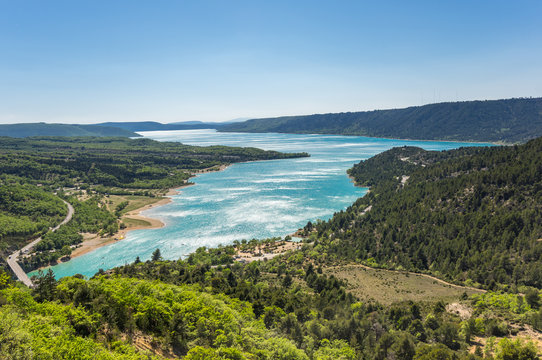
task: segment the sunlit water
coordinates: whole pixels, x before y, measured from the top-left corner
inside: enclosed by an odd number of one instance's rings
[[[366,189],[355,187],[346,174],[346,170],[356,163],[393,147],[406,145],[417,146],[430,150],[442,150],[468,145],[456,142],[442,142],[410,141],[344,136],[275,134],[219,133],[212,130],[190,130],[183,131],[143,132],[143,136],[161,141],[176,141],[193,145],[211,145],[248,146],[287,152],[308,152],[312,157],[293,159],[251,162],[231,165],[225,171],[202,174],[190,180],[197,185],[182,188],[170,204],[148,210],[144,215],[162,220],[166,226],[159,229],[133,231],[128,233],[126,239],[53,267],[57,278],[79,273],[90,277],[100,269],[106,269],[132,262],[138,256],[143,260],[149,259],[153,251],[158,247],[165,259],[177,259],[185,256],[201,246],[213,247],[222,244],[230,244],[235,240],[284,236],[302,227],[310,220],[329,219],[335,212],[346,208],[357,198],[365,194]]]

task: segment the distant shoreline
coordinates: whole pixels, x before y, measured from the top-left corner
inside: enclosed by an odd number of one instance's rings
[[[217,128],[216,132],[223,133],[230,133],[253,134],[278,134],[301,135],[312,135],[335,136],[357,137],[361,137],[378,139],[399,141],[432,142],[446,142],[455,143],[478,144],[484,144],[496,146],[511,146],[521,144],[521,142],[516,143],[499,141],[494,142],[488,141],[462,140],[438,139],[422,139],[400,138],[395,138],[372,136],[368,135],[352,134],[328,133],[299,132],[284,132],[268,131],[264,132],[250,131],[234,131],[218,129]]]

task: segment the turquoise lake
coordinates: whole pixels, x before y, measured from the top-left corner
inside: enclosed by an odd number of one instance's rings
[[[213,130],[190,130],[182,131],[142,132],[143,136],[161,141],[176,141],[193,145],[212,145],[247,146],[286,152],[308,152],[312,157],[295,159],[263,161],[235,164],[220,172],[205,173],[191,179],[196,185],[182,188],[169,204],[147,210],[142,214],[163,220],[165,226],[159,229],[130,231],[125,239],[53,267],[57,278],[77,274],[91,276],[101,269],[105,270],[134,261],[138,255],[143,261],[149,259],[153,251],[158,247],[165,259],[177,259],[185,256],[201,246],[213,247],[222,244],[230,244],[235,240],[281,236],[290,234],[310,221],[329,219],[335,212],[346,208],[358,198],[364,195],[367,189],[355,187],[346,174],[346,170],[356,163],[393,147],[408,145],[421,147],[428,150],[442,150],[468,146],[487,146],[482,144],[451,142],[412,141],[349,136],[233,133],[220,133]]]

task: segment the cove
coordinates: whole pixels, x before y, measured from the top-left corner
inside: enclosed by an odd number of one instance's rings
[[[133,262],[138,255],[144,261],[150,258],[153,251],[159,247],[164,258],[172,260],[184,257],[201,246],[213,247],[222,244],[230,244],[235,240],[284,236],[317,219],[327,220],[336,212],[344,209],[366,193],[367,189],[355,187],[346,174],[346,170],[356,163],[393,147],[402,146],[417,146],[429,150],[444,150],[467,146],[488,146],[488,144],[430,141],[412,141],[350,136],[281,134],[273,133],[221,133],[214,130],[185,130],[181,131],[141,132],[142,136],[161,141],[178,141],[186,144],[206,146],[211,145],[246,146],[286,152],[308,152],[312,157],[295,159],[263,161],[235,164],[220,172],[204,173],[190,180],[196,184],[181,189],[178,195],[173,196],[171,203],[145,211],[144,215],[162,220],[166,224],[163,228],[147,230],[137,230],[129,232],[126,239],[52,267],[57,278],[73,275],[78,273],[90,277],[100,269],[107,269]]]

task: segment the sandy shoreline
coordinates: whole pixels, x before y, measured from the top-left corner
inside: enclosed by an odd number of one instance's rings
[[[129,231],[145,229],[156,229],[165,226],[163,222],[157,219],[141,215],[141,212],[156,207],[165,205],[172,202],[171,196],[177,195],[181,189],[182,189],[195,184],[191,183],[186,183],[185,185],[169,189],[162,199],[131,211],[123,215],[121,219],[126,218],[137,220],[141,220],[150,224],[148,225],[137,225],[128,227],[118,231],[114,236],[102,237],[96,234],[83,234],[84,238],[83,242],[76,248],[72,252],[70,259],[89,253],[101,247],[115,243],[124,239]],[[224,171],[229,165],[222,165],[196,171],[192,173],[192,177],[200,174],[217,171]]]
[[[147,205],[127,213],[123,217],[132,219],[145,221],[149,223],[149,226],[132,226],[128,228],[120,230],[113,236],[102,237],[96,234],[83,234],[84,238],[83,242],[76,248],[72,252],[70,258],[72,259],[90,252],[102,247],[125,239],[126,235],[129,231],[143,229],[154,229],[163,227],[165,225],[162,221],[142,215],[140,213],[153,207],[161,206],[171,202],[171,198],[168,197],[160,200],[152,204]],[[178,188],[168,190],[167,197],[175,194]]]

